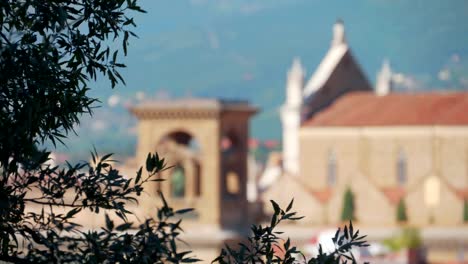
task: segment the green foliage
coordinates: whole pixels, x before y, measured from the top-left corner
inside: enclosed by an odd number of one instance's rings
[[[135,25],[132,18],[126,16],[131,11],[142,11],[135,0],[110,0],[106,1],[84,0],[57,0],[53,1],[33,0],[24,1],[4,0],[0,4],[0,87],[1,91],[0,104],[1,108],[0,123],[2,129],[0,133],[0,162],[6,167],[26,162],[36,152],[34,146],[47,140],[62,141],[78,122],[81,114],[91,113],[93,103],[98,100],[86,96],[89,89],[88,82],[96,79],[98,75],[106,75],[113,86],[124,80],[117,70],[126,66],[119,62],[119,49],[110,48],[119,46],[112,43],[120,42],[125,55],[126,54],[129,38],[135,34],[128,29]]]
[[[178,263],[182,261],[197,261],[187,256],[191,252],[178,252],[176,242],[181,230],[179,221],[172,220],[173,216],[191,211],[191,209],[175,211],[169,207],[162,194],[160,196],[164,205],[158,209],[154,219],[148,219],[137,227],[137,232],[128,232],[134,225],[127,221],[127,215],[132,213],[125,209],[129,202],[135,201],[143,190],[143,185],[151,181],[159,181],[155,176],[165,168],[164,159],[160,159],[157,154],[148,156],[146,164],[146,173],[141,166],[135,178],[126,178],[111,166],[111,154],[100,157],[94,152],[92,156],[94,166],[87,163],[61,169],[48,166],[28,171],[17,177],[13,188],[22,189],[41,190],[33,193],[33,197],[29,198],[22,196],[14,200],[10,199],[7,204],[12,209],[2,210],[1,218],[9,220],[2,223],[2,232],[0,237],[2,244],[1,260],[16,262],[28,261],[34,263],[67,262],[99,263],[104,262],[117,263]],[[123,222],[117,226],[106,213],[106,226],[99,230],[82,231],[74,221],[76,214],[83,210],[89,210],[97,213],[104,209],[116,214]],[[21,202],[20,209],[24,210],[25,203],[44,205],[43,210],[39,213],[30,212],[26,214],[19,211],[16,203]],[[18,235],[26,240],[26,247],[21,251]],[[15,213],[16,219],[8,218],[8,210]],[[68,211],[64,214],[56,212],[65,207]]]
[[[155,176],[166,168],[164,160],[156,154],[148,154],[145,170],[141,166],[133,178],[124,177],[113,165],[112,154],[100,156],[95,149],[91,154],[93,162],[55,166],[48,165],[50,151],[38,149],[45,141],[62,142],[79,122],[82,114],[91,114],[96,99],[88,96],[89,84],[100,76],[107,76],[113,88],[118,82],[125,82],[117,70],[126,66],[119,61],[120,49],[126,56],[129,36],[136,36],[128,29],[136,25],[128,14],[132,12],[144,12],[137,4],[137,0],[2,0],[0,4],[0,110],[0,252],[0,262],[27,263],[185,263],[199,261],[188,256],[191,252],[178,252],[177,241],[181,230],[179,217],[173,217],[188,212],[192,209],[174,211],[160,193],[163,206],[157,209],[155,216],[136,226],[128,221],[128,204],[137,200],[147,183],[160,180]],[[294,254],[299,253],[295,247],[291,247],[289,240],[284,244],[286,251],[285,260],[280,260],[272,253],[273,245],[279,241],[275,228],[281,221],[300,219],[291,211],[292,201],[285,212],[274,202],[275,213],[269,227],[252,227],[254,235],[248,239],[252,244],[243,246],[238,253],[229,248],[223,251],[219,262],[233,258],[286,261],[280,263],[292,263]],[[325,263],[321,260],[338,260],[352,246],[365,246],[351,227],[342,234],[338,231],[334,241],[337,245],[337,251],[331,255],[321,253],[314,263]],[[86,210],[96,213],[105,211],[105,226],[97,230],[84,230],[75,222],[77,214]],[[26,204],[41,206],[40,212],[25,212]],[[120,219],[118,223],[114,222],[108,214],[114,214]],[[254,254],[246,253],[253,249],[257,250]]]
[[[463,220],[466,224],[468,221],[468,199],[465,199],[464,202],[463,218]]]
[[[157,212],[154,219],[148,219],[133,232],[127,232],[132,225],[127,220],[129,202],[136,202],[136,197],[142,193],[144,183],[157,180],[155,175],[165,168],[164,160],[155,155],[148,155],[145,174],[140,167],[135,178],[124,177],[112,165],[111,154],[100,157],[96,151],[91,152],[93,162],[74,165],[68,163],[61,167],[47,165],[50,152],[36,147],[48,140],[55,144],[62,141],[79,121],[81,115],[91,113],[97,99],[88,96],[89,84],[100,76],[106,76],[113,87],[124,80],[117,70],[126,66],[119,62],[119,51],[126,55],[130,36],[136,36],[129,29],[135,26],[134,19],[128,16],[131,12],[144,12],[137,4],[137,0],[56,0],[52,1],[36,0],[0,0],[0,128],[0,242],[0,261],[19,263],[59,263],[66,262],[83,263],[115,262],[126,263],[178,263],[182,261],[195,261],[187,256],[188,252],[178,253],[175,242],[180,231],[179,222],[171,222],[171,217],[184,211],[175,212],[165,203]],[[85,210],[97,213],[104,210],[119,217],[123,223],[117,225],[106,215],[107,225],[98,231],[82,231],[74,220],[77,214]],[[26,204],[33,204],[43,207],[39,212],[25,212]]]
[[[349,187],[348,187],[344,195],[343,206],[342,210],[341,219],[343,221],[355,220],[355,212],[354,199],[354,195]]]
[[[398,222],[403,223],[401,222],[405,222],[409,219],[407,218],[406,205],[404,199],[400,199],[400,200],[397,206],[397,213],[396,217]]]
[[[416,228],[404,228],[399,234],[388,239],[384,240],[384,244],[388,246],[392,251],[398,251],[402,249],[413,249],[418,248],[422,245],[422,241],[419,230]]]
[[[335,235],[332,239],[335,245],[335,251],[329,254],[324,253],[320,244],[319,246],[319,253],[317,257],[313,258],[306,263],[310,264],[327,264],[331,263],[336,264],[340,263],[344,264],[350,261],[353,263],[357,263],[355,258],[351,251],[352,247],[366,247],[370,245],[363,239],[367,236],[359,236],[359,229],[355,233],[351,220],[348,226],[345,225],[342,233],[340,228],[336,231]]]
[[[211,263],[227,264],[236,263],[282,263],[286,264],[293,263],[322,264],[328,263],[332,264],[347,263],[348,260],[356,264],[356,260],[351,252],[352,247],[363,247],[368,246],[364,240],[365,236],[359,236],[359,231],[354,232],[353,226],[351,222],[342,230],[338,229],[335,235],[332,239],[335,245],[335,251],[328,253],[323,252],[321,245],[319,247],[319,255],[308,260],[296,247],[292,245],[290,239],[285,240],[279,237],[283,232],[277,231],[278,225],[284,221],[296,221],[304,218],[297,216],[297,212],[292,212],[293,199],[284,211],[276,202],[271,201],[274,211],[269,225],[264,226],[260,225],[253,225],[251,229],[252,234],[247,239],[246,243],[239,243],[239,246],[235,249],[227,245],[221,250],[221,254]]]

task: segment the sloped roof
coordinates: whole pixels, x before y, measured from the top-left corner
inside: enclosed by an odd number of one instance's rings
[[[341,44],[332,46],[329,50],[324,58],[319,65],[317,69],[311,78],[306,85],[304,89],[304,98],[309,96],[321,88],[329,79],[333,72],[348,50],[348,46],[345,42]]]
[[[413,93],[392,93],[385,96],[378,96],[372,92],[353,92],[342,96],[338,99],[330,106],[312,117],[303,123],[303,126],[402,126],[425,125],[468,125],[468,92],[435,92]]]
[[[387,198],[391,204],[395,205],[399,203],[402,198],[406,195],[406,190],[405,192],[404,188],[398,187],[388,187],[380,189]]]
[[[468,188],[457,188],[455,191],[455,192],[459,198],[463,200],[467,200],[468,198]]]
[[[291,180],[295,181],[308,193],[315,197],[318,202],[322,204],[326,204],[331,198],[333,194],[333,189],[328,187],[323,188],[319,189],[315,189],[311,188],[309,184],[299,177],[291,177]]]

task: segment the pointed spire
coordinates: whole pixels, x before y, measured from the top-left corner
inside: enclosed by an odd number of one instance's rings
[[[340,19],[338,19],[335,23],[333,27],[333,31],[332,46],[338,46],[336,45],[346,44],[345,29],[343,21]]]
[[[391,71],[390,63],[388,59],[386,57],[383,61],[381,71],[382,75],[383,74],[391,75],[392,72]]]
[[[295,57],[293,61],[292,65],[287,75],[286,92],[286,101],[288,105],[297,107],[301,105],[302,101],[302,93],[304,82],[305,71],[298,57]]]
[[[294,57],[292,65],[288,73],[290,77],[295,76],[299,77],[303,77],[305,75],[305,71],[302,65],[299,57]]]
[[[377,80],[376,84],[375,91],[377,95],[382,96],[387,95],[392,89],[393,88],[392,79],[393,74],[388,59],[384,59],[381,70],[379,72],[377,76]]]
[[[300,118],[303,94],[305,70],[304,70],[298,57],[295,57],[293,61],[292,65],[287,74],[287,77],[285,102],[281,109],[281,120],[283,128],[283,169],[288,173],[297,174],[298,170],[299,136]]]

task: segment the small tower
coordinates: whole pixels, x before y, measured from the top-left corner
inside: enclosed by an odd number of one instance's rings
[[[338,19],[334,25],[333,27],[333,31],[332,46],[336,46],[344,44],[346,44],[345,29],[343,21],[340,19]]]
[[[302,102],[302,92],[304,84],[304,80],[305,72],[303,68],[299,58],[295,57],[293,61],[292,65],[287,75],[286,99],[286,104],[293,106],[300,106]]]
[[[386,95],[390,92],[391,92],[393,88],[392,79],[392,73],[389,61],[386,58],[383,62],[382,67],[378,74],[377,75],[377,79],[376,83],[375,92],[378,96],[382,96]]]
[[[295,57],[292,66],[287,75],[286,96],[285,104],[281,107],[281,119],[283,130],[283,167],[286,172],[294,175],[298,173],[299,138],[298,131],[299,133],[301,106],[302,106],[302,97],[304,82],[304,78],[305,72],[299,59]]]
[[[243,230],[248,223],[247,198],[247,160],[250,117],[256,113],[257,109],[245,101],[190,98],[186,99],[159,101],[147,101],[129,109],[138,119],[138,142],[136,151],[137,161],[143,163],[147,154],[155,152],[161,153],[170,168],[160,173],[160,177],[168,181],[164,183],[154,182],[144,190],[148,193],[147,199],[140,201],[140,207],[147,214],[153,213],[158,201],[158,191],[162,191],[171,205],[175,208],[196,208],[195,215],[186,221],[231,230]]]

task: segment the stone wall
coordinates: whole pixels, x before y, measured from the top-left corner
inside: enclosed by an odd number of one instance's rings
[[[389,225],[396,224],[396,194],[403,193],[401,198],[405,199],[410,224],[421,226],[431,224],[449,226],[462,224],[463,201],[468,185],[468,127],[447,126],[439,127],[435,126],[419,127],[319,127],[302,127],[300,133],[300,171],[299,176],[313,190],[321,190],[325,188],[331,188],[333,194],[330,201],[319,206],[337,208],[329,212],[327,219],[332,222],[338,222],[341,210],[344,191],[348,185],[355,194],[357,220],[362,224],[375,225]],[[332,150],[335,154],[336,162],[336,183],[331,186],[327,184],[329,155]],[[398,180],[398,163],[399,155],[403,155],[406,162],[405,176],[407,180],[403,183]]]

